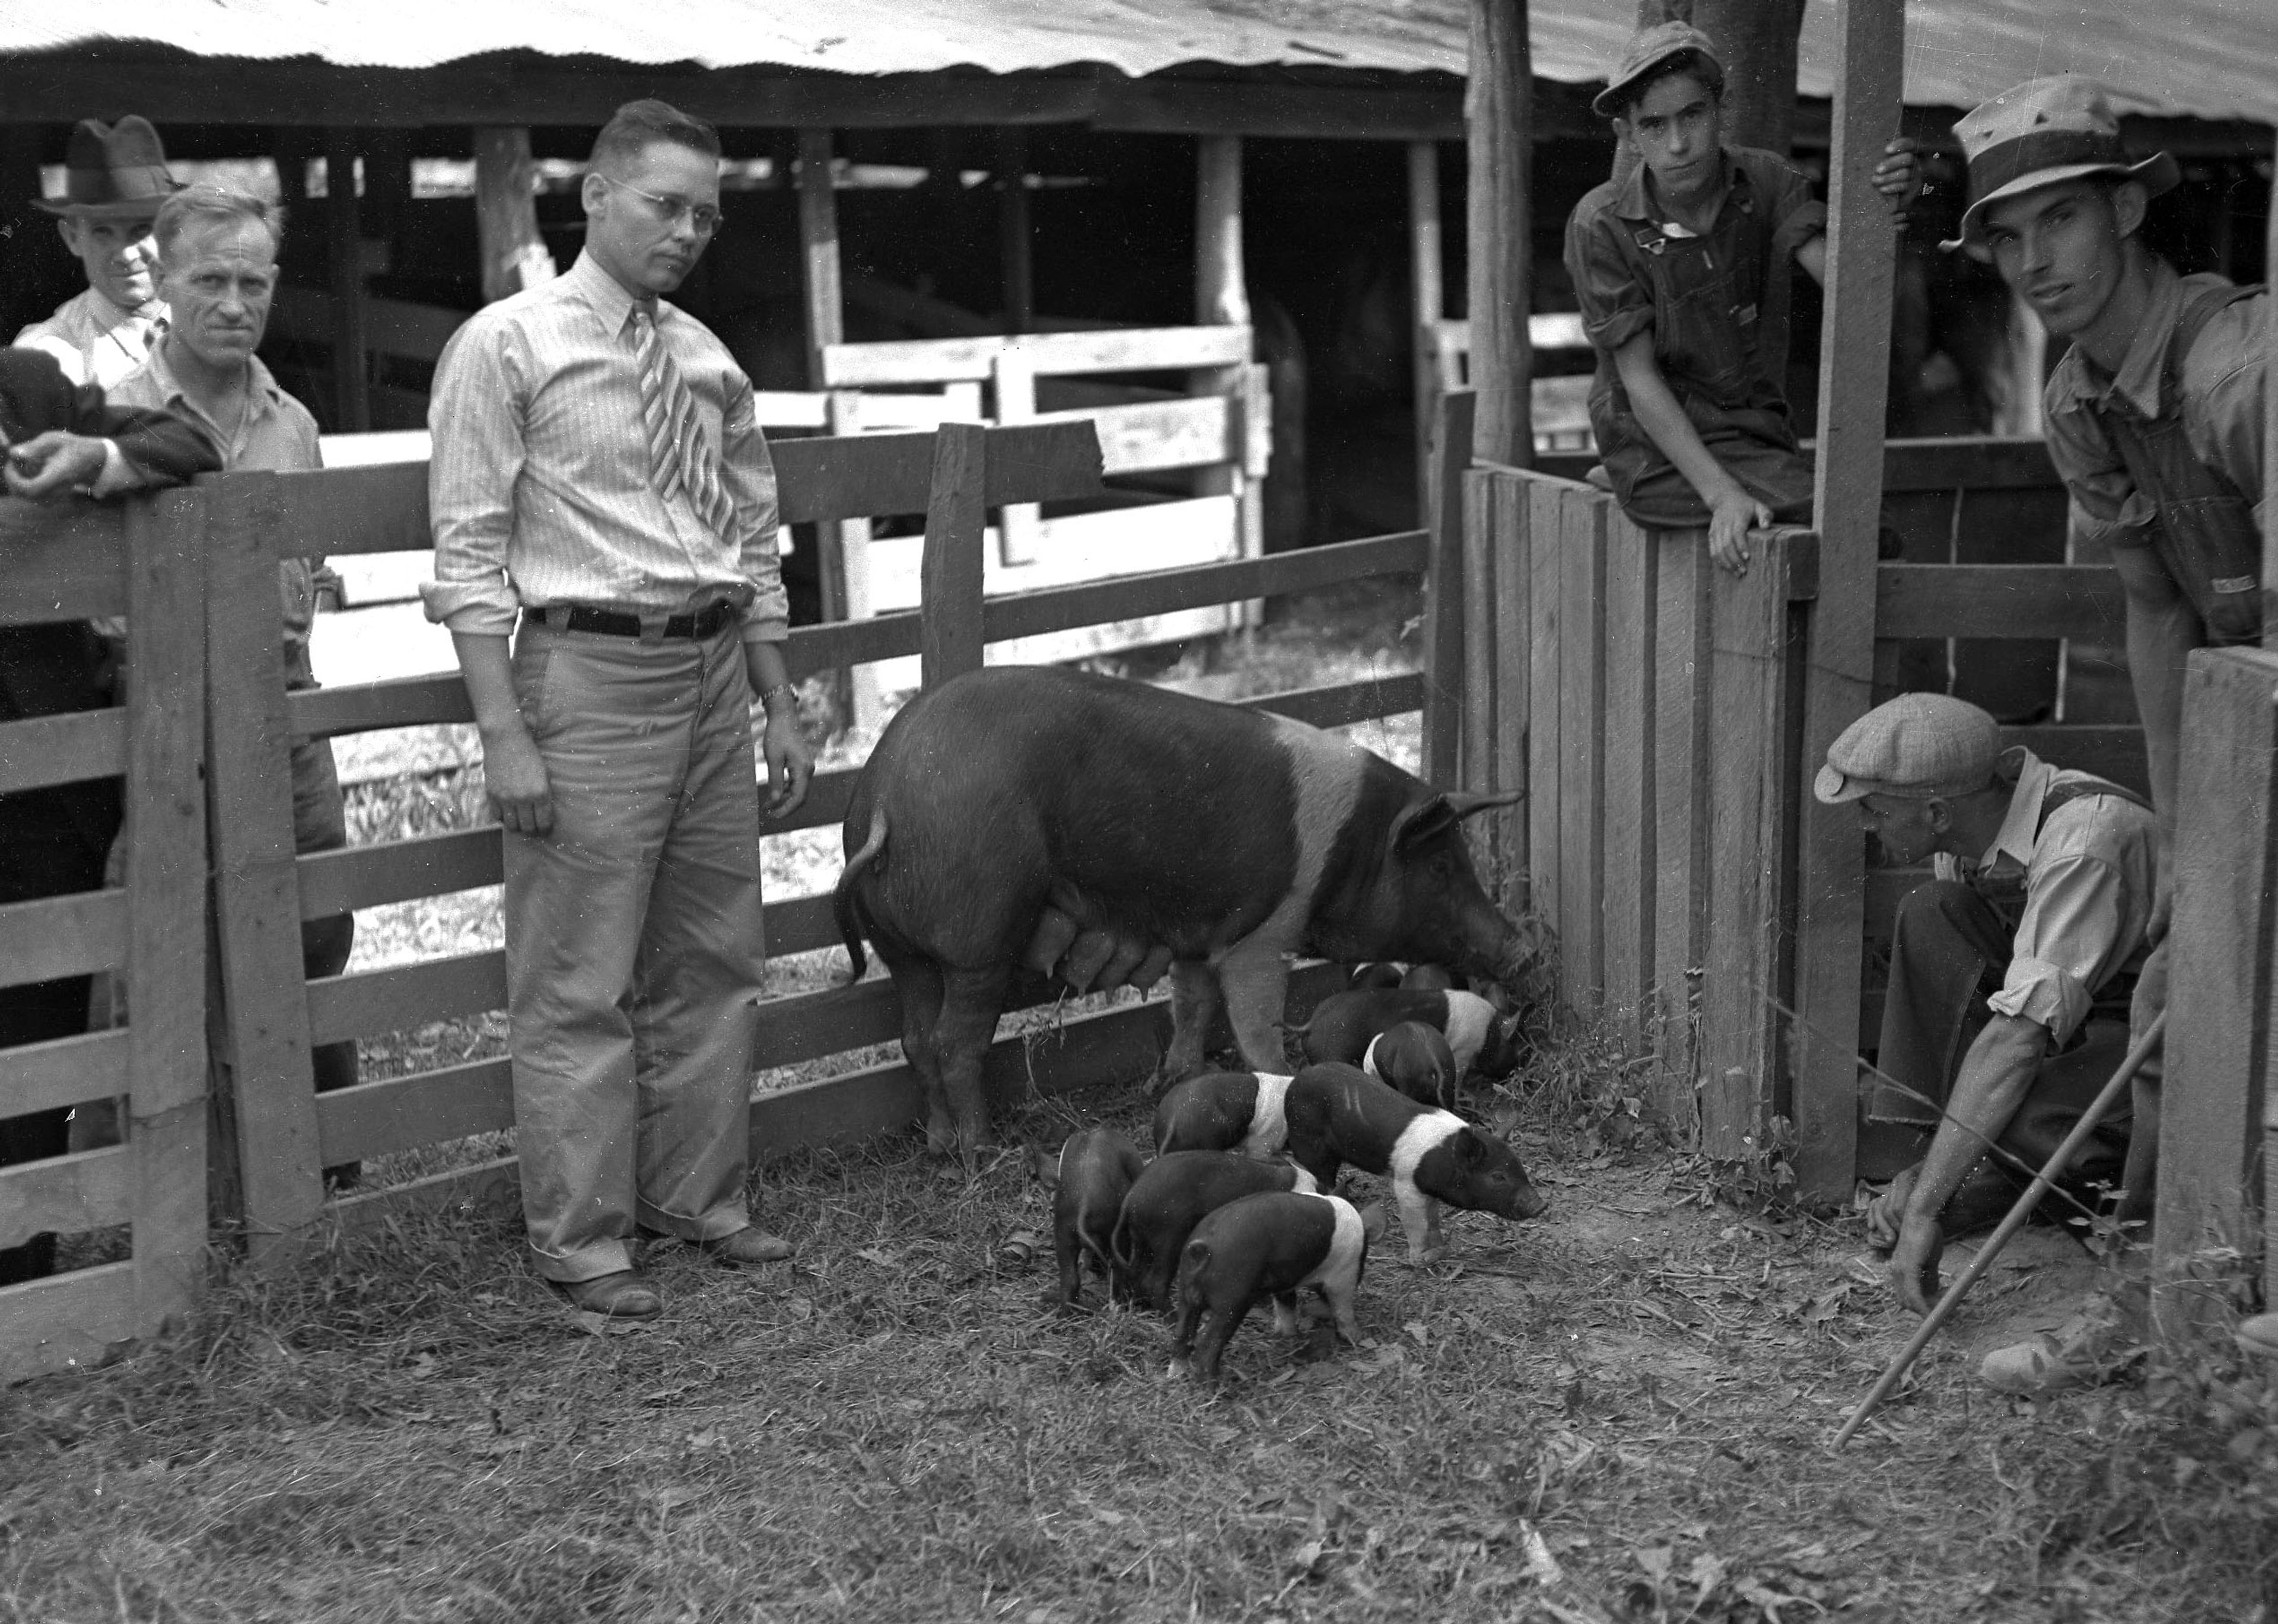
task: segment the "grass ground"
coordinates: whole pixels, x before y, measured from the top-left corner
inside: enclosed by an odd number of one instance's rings
[[[796,1264],[744,1277],[656,1252],[669,1312],[655,1327],[601,1335],[565,1314],[524,1269],[508,1214],[424,1221],[343,1245],[289,1280],[225,1277],[195,1325],[108,1369],[0,1393],[0,1619],[13,1620],[513,1620],[1374,1619],[1571,1620],[2264,1620],[2278,1616],[2278,1387],[2210,1344],[2153,1380],[2027,1406],[1976,1388],[1965,1348],[2060,1313],[2078,1249],[2045,1231],[1998,1270],[1894,1405],[1840,1458],[1825,1441],[1908,1327],[1864,1273],[1856,1227],[1721,1205],[1699,1164],[1663,1152],[1609,1153],[1556,1084],[1501,1105],[1554,1208],[1533,1225],[1459,1218],[1454,1264],[1420,1272],[1380,1252],[1361,1288],[1359,1348],[1336,1347],[1323,1325],[1284,1344],[1260,1314],[1235,1338],[1219,1392],[1165,1378],[1166,1325],[1125,1309],[1050,1313],[1049,1203],[1011,1155],[970,1178],[926,1160],[912,1142],[779,1163],[761,1180],[764,1219],[801,1243]],[[1135,1089],[1039,1105],[1013,1128],[1039,1144],[1100,1115],[1143,1130]]]
[[[2033,1406],[1990,1395],[1970,1378],[1976,1350],[2061,1317],[2091,1271],[2060,1231],[2029,1231],[1860,1441],[1839,1458],[1824,1443],[1910,1328],[1876,1285],[1856,1222],[1770,1211],[1726,1170],[1654,1146],[1620,1109],[1620,1072],[1579,1042],[1548,1053],[1490,1105],[1554,1202],[1534,1224],[1458,1218],[1452,1264],[1421,1272],[1381,1252],[1361,1289],[1361,1346],[1338,1347],[1321,1325],[1285,1344],[1258,1315],[1235,1341],[1219,1391],[1166,1380],[1166,1326],[1124,1309],[1050,1312],[1049,1204],[1012,1155],[969,1177],[926,1160],[911,1140],[773,1164],[758,1180],[761,1218],[801,1243],[797,1263],[745,1277],[705,1268],[677,1247],[654,1253],[669,1311],[654,1327],[612,1331],[568,1315],[527,1273],[508,1211],[403,1221],[278,1279],[218,1269],[196,1322],[108,1368],[0,1391],[0,1620],[516,1621],[1299,1620],[1779,1621],[2278,1622],[2278,1383],[2210,1340],[2160,1352],[2117,1385]],[[363,917],[359,963],[394,962],[494,941],[494,903],[473,894]],[[478,803],[473,779],[426,762],[427,776],[351,800],[365,836],[462,826]],[[495,1052],[500,1024],[478,1019],[368,1046],[367,1076]],[[1145,1103],[1129,1085],[1033,1105],[1009,1130],[1037,1145],[1102,1117],[1142,1132]],[[1252,691],[1349,676],[1268,634],[1250,671],[1152,673]],[[827,830],[784,858],[781,883],[806,889],[836,846]],[[1352,637],[1357,669],[1394,669],[1385,639]],[[1413,740],[1388,731],[1370,741],[1397,757]],[[822,955],[780,972],[822,975]]]

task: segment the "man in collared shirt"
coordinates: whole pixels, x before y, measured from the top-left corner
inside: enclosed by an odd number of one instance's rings
[[[1589,415],[1606,477],[1628,515],[1649,528],[1707,528],[1711,554],[1722,568],[1744,572],[1749,528],[1810,522],[1815,470],[1795,438],[1783,388],[1786,332],[1764,331],[1765,296],[1790,257],[1817,281],[1824,281],[1826,212],[1801,173],[1779,156],[1724,143],[1721,122],[1724,73],[1709,37],[1686,22],[1669,21],[1639,32],[1593,106],[1640,159],[1626,179],[1609,179],[1586,195],[1568,220],[1564,255],[1598,362]],[[1913,141],[1902,137],[1891,142],[1874,179],[1901,218],[1921,187]]]
[[[718,139],[708,126],[647,99],[623,106],[598,137],[583,187],[586,248],[569,273],[482,310],[455,335],[439,364],[431,413],[436,579],[424,588],[428,615],[450,628],[484,745],[489,797],[505,828],[505,916],[513,1078],[525,1224],[537,1271],[577,1309],[646,1318],[662,1308],[632,1249],[642,1230],[673,1235],[730,1266],[780,1261],[791,1245],[753,1226],[746,1197],[750,1056],[762,974],[757,774],[748,707],[760,698],[773,816],[802,800],[812,767],[783,658],[788,610],[778,567],[775,479],[749,381],[713,333],[658,296],[679,286],[718,226]]]
[[[83,266],[89,286],[45,320],[23,328],[15,342],[53,355],[71,382],[112,387],[141,364],[167,314],[155,286],[157,255],[149,228],[164,200],[176,190],[157,133],[148,121],[130,114],[111,127],[90,118],[74,126],[67,149],[65,197],[59,201],[36,200],[36,206],[55,216],[64,241]]]
[[[2075,1125],[2127,1048],[2129,996],[2146,956],[2154,896],[2156,819],[2139,796],[2093,775],[2052,767],[2021,747],[2003,751],[1996,721],[1980,708],[1947,696],[1913,693],[1876,707],[1838,737],[1814,785],[1822,804],[1855,804],[1885,863],[1900,867],[1935,858],[1938,877],[1907,895],[1896,923],[1869,1117],[1936,1128],[1922,1163],[1897,1180],[1869,1214],[1870,1235],[1892,1249],[1888,1277],[1902,1301],[1926,1313],[1944,1241],[1997,1220]],[[2063,1187],[2083,1202],[2128,1175],[2132,1139],[2124,1119],[2108,1120],[2075,1163]],[[2129,1188],[2123,1214],[2144,1210],[2148,1189]]]
[[[2063,74],[2026,82],[1981,105],[1954,126],[1968,157],[1972,202],[1952,248],[1991,262],[2052,336],[2072,340],[2045,386],[2045,416],[2050,455],[2068,492],[2073,534],[2107,545],[2125,597],[2127,659],[2160,823],[2160,877],[2153,930],[2160,941],[2141,980],[2133,1019],[2140,1032],[2166,1004],[2167,865],[2176,808],[2186,659],[2194,648],[2256,641],[2262,627],[2262,532],[2278,515],[2263,510],[2270,294],[2209,275],[2180,276],[2141,240],[2148,202],[2179,184],[2179,167],[2167,153],[2131,162],[2108,97],[2092,82]],[[2156,1055],[2135,1081],[2136,1145],[2129,1180],[2148,1193],[2154,1174],[2163,1072]],[[2278,1345],[2278,1326],[2265,1320],[2259,1333]]]
[[[157,214],[154,238],[173,318],[143,365],[112,391],[118,402],[172,411],[204,429],[220,448],[225,469],[309,470],[321,467],[317,423],[306,408],[280,387],[257,355],[276,285],[281,227],[271,205],[243,194],[201,185],[173,195]],[[329,739],[295,738],[290,752],[295,847],[302,853],[340,849],[347,843],[342,796]],[[308,642],[320,593],[330,576],[319,561],[296,557],[280,560],[279,574],[284,677],[288,690],[315,686]],[[312,978],[338,974],[345,968],[353,945],[353,914],[303,922],[303,969]],[[317,1090],[325,1093],[355,1083],[356,1046],[350,1041],[318,1047],[313,1056]],[[334,1185],[352,1181],[352,1168],[327,1169]]]

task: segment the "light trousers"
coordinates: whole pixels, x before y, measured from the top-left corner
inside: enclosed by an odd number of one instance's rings
[[[556,629],[526,620],[512,651],[517,699],[548,771],[554,825],[547,837],[505,834],[505,923],[512,1071],[524,1217],[537,1270],[568,1284],[630,1269],[637,1227],[701,1241],[746,1228],[750,1058],[763,964],[756,768],[744,655],[734,626],[710,639],[654,640]]]

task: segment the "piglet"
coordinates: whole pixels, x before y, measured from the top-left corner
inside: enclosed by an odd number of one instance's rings
[[[1401,988],[1410,990],[1464,990],[1468,988],[1468,982],[1460,973],[1443,965],[1433,964],[1418,964],[1408,967],[1396,984]]]
[[[1081,1297],[1084,1260],[1089,1255],[1113,1293],[1119,1280],[1112,1251],[1113,1231],[1125,1197],[1145,1167],[1142,1152],[1121,1133],[1109,1127],[1096,1127],[1072,1133],[1055,1157],[1043,1151],[1036,1152],[1037,1175],[1054,1190],[1054,1247],[1059,1276],[1058,1301],[1063,1308],[1075,1307]]]
[[[1389,1178],[1413,1264],[1435,1261],[1446,1253],[1438,1222],[1441,1204],[1516,1219],[1535,1218],[1548,1204],[1533,1187],[1512,1147],[1449,1112],[1420,1104],[1355,1067],[1334,1063],[1308,1066],[1293,1079],[1286,1095],[1289,1155],[1327,1190],[1345,1163]]]
[[[1456,1106],[1458,1071],[1449,1041],[1440,1030],[1418,1020],[1395,1025],[1372,1040],[1362,1059],[1362,1069],[1415,1101],[1451,1110]]]
[[[1343,1199],[1319,1194],[1268,1193],[1244,1197],[1203,1217],[1182,1249],[1177,1285],[1178,1309],[1169,1374],[1214,1382],[1226,1345],[1259,1299],[1274,1298],[1276,1329],[1285,1335],[1296,1331],[1296,1293],[1308,1285],[1318,1288],[1331,1308],[1338,1335],[1349,1344],[1359,1340],[1352,1302],[1365,1264],[1370,1232],[1359,1212]],[[1210,1317],[1198,1339],[1195,1332],[1206,1310]]]
[[[1198,1149],[1236,1150],[1257,1158],[1278,1155],[1287,1137],[1281,1104],[1290,1081],[1289,1076],[1259,1072],[1214,1072],[1187,1079],[1167,1090],[1155,1109],[1153,1132],[1158,1154]]]
[[[1442,1032],[1456,1061],[1458,1079],[1483,1063],[1490,1070],[1509,1065],[1512,1023],[1500,1016],[1487,998],[1464,991],[1368,988],[1330,995],[1319,1004],[1306,1024],[1284,1029],[1302,1038],[1306,1060],[1359,1065],[1372,1039],[1392,1026],[1406,1021],[1420,1021]]]
[[[1379,961],[1357,964],[1351,970],[1348,984],[1349,989],[1385,988],[1396,987],[1403,984],[1404,975],[1400,964]]]
[[[1314,1190],[1312,1178],[1284,1158],[1268,1162],[1219,1150],[1174,1150],[1158,1158],[1143,1170],[1125,1198],[1114,1228],[1112,1253],[1119,1269],[1131,1293],[1157,1309],[1171,1307],[1171,1288],[1181,1250],[1197,1223],[1212,1211],[1252,1193]]]

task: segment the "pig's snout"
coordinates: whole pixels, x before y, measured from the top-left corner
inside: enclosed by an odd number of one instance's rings
[[[1523,1183],[1518,1189],[1513,1202],[1513,1216],[1521,1220],[1529,1220],[1538,1217],[1548,1208],[1548,1199],[1529,1183]]]

